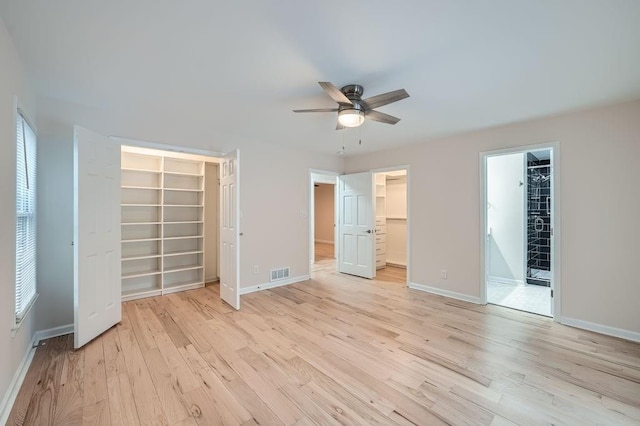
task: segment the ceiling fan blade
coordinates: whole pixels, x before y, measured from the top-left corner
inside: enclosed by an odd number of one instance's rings
[[[370,110],[365,113],[367,118],[371,120],[394,125],[401,120],[396,117],[383,113],[376,111]]]
[[[334,85],[329,82],[319,82],[319,84],[327,93],[332,99],[341,104],[345,104],[352,105],[352,101]]]
[[[338,110],[338,108],[320,108],[318,109],[305,109],[293,110],[294,113],[300,113],[319,112],[337,112]]]
[[[365,99],[361,102],[366,109],[374,109],[379,107],[385,105],[407,98],[410,95],[403,89],[393,91],[378,95]]]
[[[339,122],[337,122],[336,126],[336,130],[342,130],[346,128]]]

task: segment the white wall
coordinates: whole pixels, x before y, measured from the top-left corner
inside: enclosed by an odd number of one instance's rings
[[[315,236],[315,241],[329,243],[334,243],[335,227],[334,229],[335,211],[334,206],[335,202],[334,193],[335,185],[327,184],[318,184],[314,191],[314,205],[315,209],[314,216],[315,224],[314,228]]]
[[[345,161],[346,172],[352,173],[365,170],[407,164],[411,167],[410,209],[412,232],[410,281],[477,298],[480,297],[480,207],[479,152],[503,148],[559,141],[561,154],[561,192],[560,196],[562,237],[561,259],[562,263],[562,316],[634,332],[640,333],[640,283],[636,266],[640,255],[640,192],[637,187],[640,180],[640,101],[627,103],[489,129],[357,157],[348,157]],[[448,279],[440,279],[440,269],[448,269]]]
[[[487,257],[487,273],[489,277],[516,281],[524,284],[525,253],[524,248],[525,222],[524,187],[524,153],[493,156],[487,159],[487,223],[489,231]]]
[[[0,239],[0,410],[4,409],[3,404],[11,381],[21,362],[30,348],[30,344],[34,330],[34,309],[31,310],[14,336],[11,331],[15,313],[14,293],[15,285],[15,228],[16,152],[16,131],[14,97],[17,96],[19,104],[32,121],[35,120],[35,100],[26,81],[20,60],[4,24],[0,19],[0,57],[2,61],[0,68]]]
[[[407,244],[407,183],[406,176],[401,178],[395,177],[393,178],[387,177],[386,182],[386,251],[387,263],[406,266],[407,256],[406,250]]]
[[[207,282],[216,280],[218,277],[218,235],[219,223],[218,219],[219,215],[219,202],[218,165],[213,163],[205,163],[205,190],[204,194],[205,226],[204,246],[205,254],[204,264],[205,268],[205,279]]]

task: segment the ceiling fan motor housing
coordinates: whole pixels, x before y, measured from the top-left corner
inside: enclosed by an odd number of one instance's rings
[[[354,110],[364,112],[364,109],[360,102],[361,101],[364,90],[363,86],[355,84],[351,84],[345,86],[341,88],[341,92],[349,99],[354,103],[350,105],[348,104],[339,104],[339,111],[348,110]]]

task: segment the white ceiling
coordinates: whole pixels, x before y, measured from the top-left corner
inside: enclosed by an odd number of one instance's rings
[[[176,137],[199,141],[252,140],[288,145],[319,152],[336,153],[344,142],[348,156],[430,139],[436,137],[640,97],[640,0],[491,0],[476,2],[463,0],[361,1],[240,0],[236,1],[115,0],[104,2],[85,0],[0,0],[0,15],[12,36],[40,99],[39,121],[83,125],[108,134],[180,144]],[[363,84],[366,97],[404,87],[412,97],[379,110],[403,119],[395,126],[369,122],[359,129],[335,132],[335,114],[293,114],[291,109],[333,107],[333,102],[316,83],[328,80],[339,86],[350,83]]]

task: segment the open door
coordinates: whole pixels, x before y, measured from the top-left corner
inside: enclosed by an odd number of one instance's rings
[[[240,309],[239,288],[239,199],[238,195],[239,179],[239,150],[225,154],[220,169],[221,180],[220,185],[220,201],[222,216],[220,222],[220,242],[221,246],[220,269],[220,298],[236,309]]]
[[[74,347],[79,348],[121,321],[121,267],[120,188],[120,145],[104,136],[76,126],[74,130]]]
[[[376,272],[375,265],[375,236],[374,232],[375,226],[375,214],[373,204],[373,175],[369,172],[339,176],[338,182],[339,200],[339,220],[338,243],[339,247],[338,266],[339,272],[351,274],[370,279],[375,277]]]

